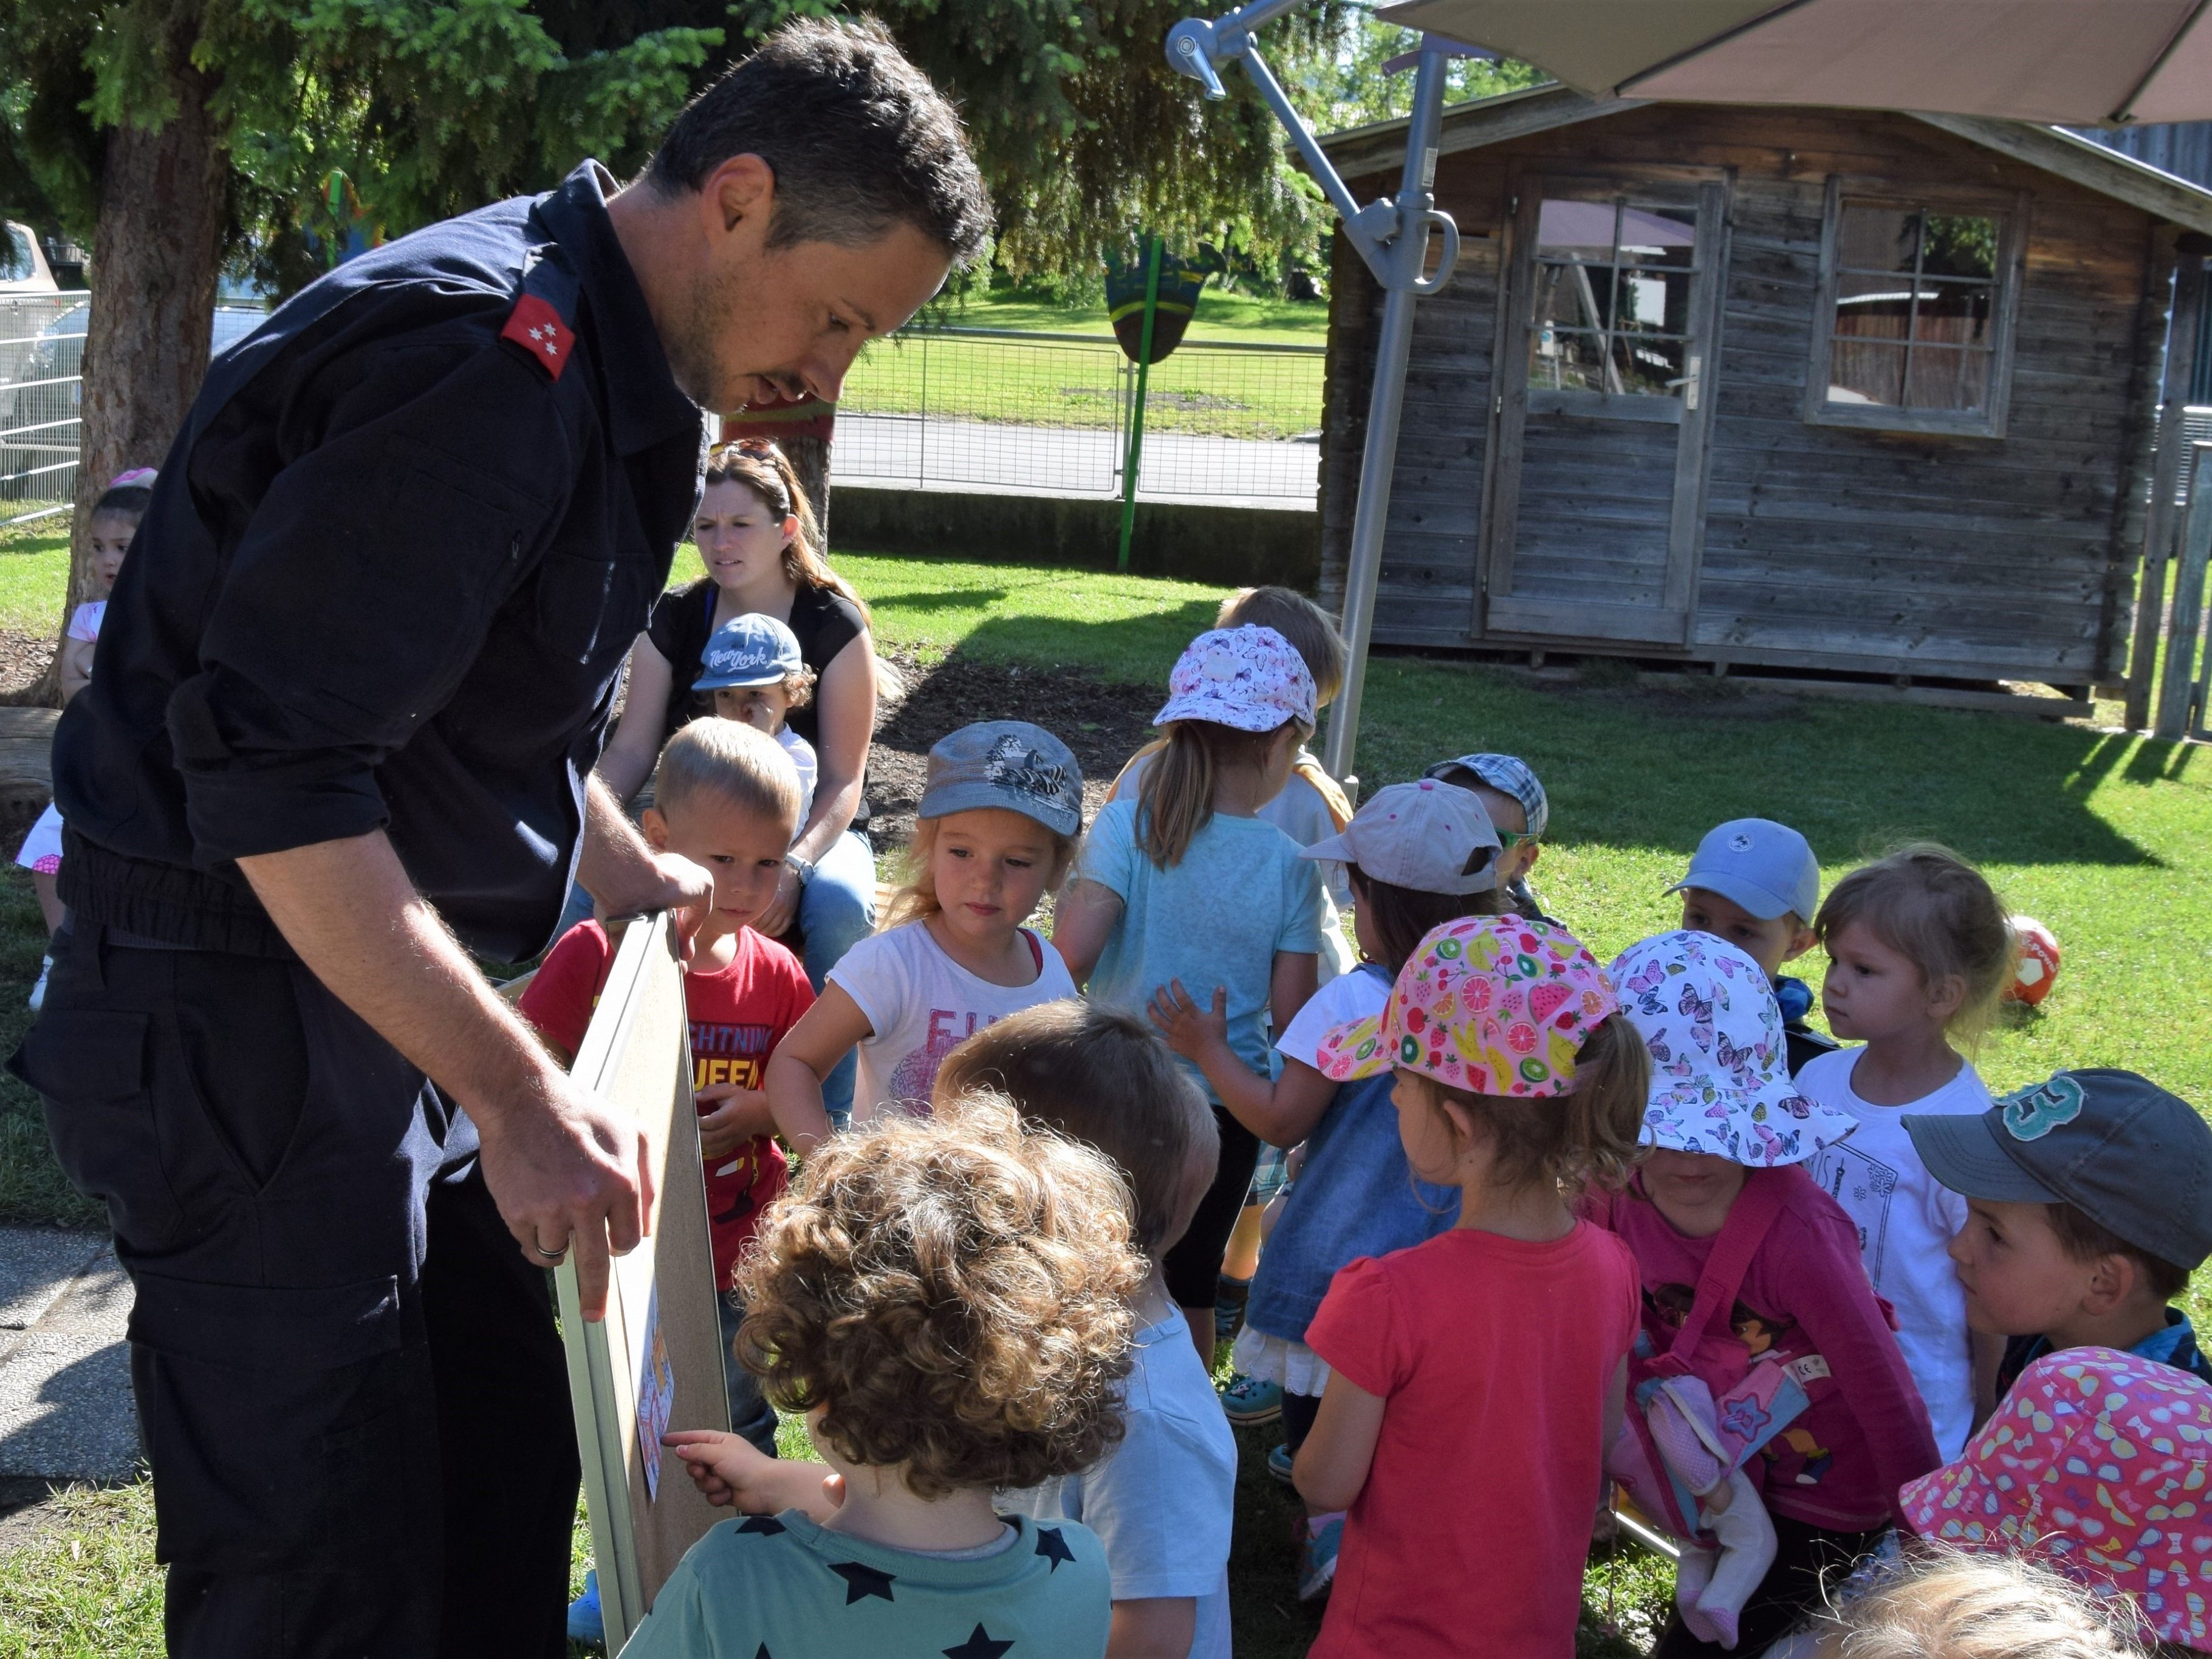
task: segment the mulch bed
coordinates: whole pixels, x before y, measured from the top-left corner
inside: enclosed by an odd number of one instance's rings
[[[29,702],[52,657],[56,642],[52,637],[42,635],[34,635],[0,630],[0,706]]]
[[[1022,720],[1042,726],[1068,744],[1084,771],[1086,823],[1095,816],[1127,757],[1153,736],[1151,722],[1164,697],[1157,689],[1097,683],[1064,669],[1049,670],[975,659],[956,653],[931,664],[899,653],[890,658],[905,683],[898,695],[884,698],[869,764],[868,791],[872,835],[879,850],[903,845],[911,838],[930,745],[961,725],[988,720]]]

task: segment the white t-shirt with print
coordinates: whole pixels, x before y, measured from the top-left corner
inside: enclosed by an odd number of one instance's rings
[[[801,793],[799,822],[802,829],[810,818],[818,773],[816,751],[807,741],[791,730],[787,724],[774,733],[775,739],[793,761],[799,780]]]
[[[850,996],[871,1024],[872,1035],[859,1044],[854,1121],[869,1122],[896,1104],[916,1115],[926,1115],[936,1073],[944,1056],[966,1037],[1009,1015],[1046,1002],[1077,997],[1078,992],[1060,955],[1030,928],[1020,930],[1039,966],[1036,978],[1025,987],[1001,986],[980,978],[951,958],[922,921],[914,921],[864,939],[854,945],[826,976]]]
[[[1977,1115],[1990,1109],[1993,1097],[1971,1065],[1963,1065],[1952,1080],[1924,1097],[1902,1106],[1879,1106],[1861,1099],[1850,1084],[1863,1047],[1818,1055],[1795,1079],[1799,1091],[1856,1120],[1860,1127],[1847,1138],[1826,1147],[1806,1167],[1814,1180],[1841,1205],[1858,1230],[1863,1263],[1875,1291],[1892,1304],[1897,1315],[1899,1346],[1927,1407],[1939,1452],[1947,1462],[1960,1456],[1971,1429],[1973,1408],[1972,1364],[1965,1297],[1945,1247],[1967,1219],[1966,1200],[1938,1182],[1922,1163],[1901,1121],[1905,1115]]]
[[[1000,1505],[1038,1521],[1075,1520],[1096,1534],[1104,1546],[1114,1601],[1193,1597],[1197,1606],[1190,1659],[1231,1659],[1231,1638],[1227,1576],[1237,1461],[1237,1443],[1180,1312],[1136,1333],[1134,1361],[1125,1388],[1126,1432],[1121,1443],[1091,1469],[1021,1491],[1000,1493]]]

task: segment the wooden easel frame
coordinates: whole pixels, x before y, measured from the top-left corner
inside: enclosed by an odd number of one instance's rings
[[[685,1551],[722,1516],[699,1494],[676,1457],[660,1461],[657,1494],[650,1494],[638,1429],[641,1357],[649,1349],[653,1309],[674,1378],[672,1427],[730,1429],[703,1168],[698,1134],[678,935],[670,915],[659,912],[629,921],[570,1074],[588,1097],[635,1120],[646,1132],[654,1194],[651,1234],[635,1251],[612,1262],[605,1321],[584,1321],[572,1256],[555,1273],[608,1652],[618,1655]]]

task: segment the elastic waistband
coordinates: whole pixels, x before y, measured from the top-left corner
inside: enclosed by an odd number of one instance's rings
[[[198,950],[287,960],[297,957],[250,890],[196,869],[116,852],[91,841],[64,824],[63,863],[58,877],[58,895],[78,926],[95,924],[106,929],[109,942],[133,948]]]

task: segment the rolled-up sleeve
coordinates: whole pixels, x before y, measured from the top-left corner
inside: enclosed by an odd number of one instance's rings
[[[450,700],[480,651],[493,617],[539,560],[572,470],[568,441],[540,374],[501,346],[458,341],[453,344],[385,343],[318,371],[343,390],[318,399],[312,384],[301,393],[320,430],[275,477],[210,592],[197,673],[178,684],[167,708],[167,731],[184,784],[195,860],[200,866],[370,832],[389,821],[374,771]]]

